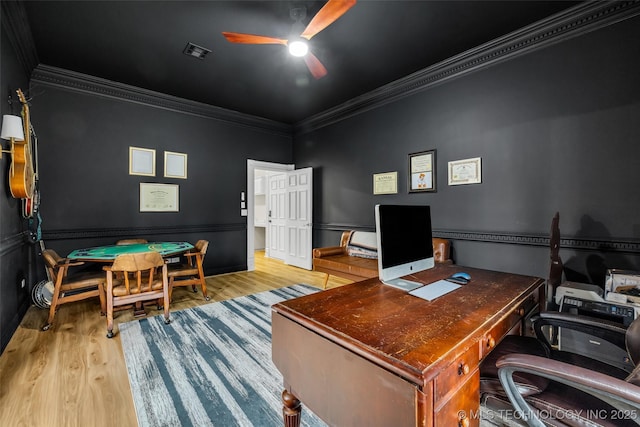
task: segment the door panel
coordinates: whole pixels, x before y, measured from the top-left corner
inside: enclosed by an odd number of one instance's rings
[[[287,231],[287,246],[285,262],[289,264],[310,270],[312,269],[312,241],[311,237],[312,229],[312,168],[306,168],[287,172],[287,178],[288,185],[286,189],[287,211],[286,227]]]
[[[286,199],[287,193],[286,189],[287,179],[287,174],[280,174],[269,177],[269,232],[267,236],[269,250],[268,257],[285,260],[286,256],[286,220],[287,206]]]

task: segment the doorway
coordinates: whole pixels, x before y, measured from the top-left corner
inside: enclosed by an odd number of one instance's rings
[[[261,246],[263,242],[259,239],[261,235],[264,240],[266,246],[266,234],[268,210],[265,193],[269,175],[280,174],[289,171],[294,170],[295,166],[291,164],[283,164],[257,161],[249,159],[247,163],[247,271],[255,271],[256,230],[258,227],[258,242]],[[256,223],[256,183],[263,188],[259,188],[258,201],[264,200],[264,206],[259,206],[258,213],[264,211],[264,217],[260,217]]]
[[[295,170],[295,165],[247,160],[247,271],[255,270],[255,249],[265,247],[265,256],[281,260],[288,264],[311,270],[312,232],[312,168]]]

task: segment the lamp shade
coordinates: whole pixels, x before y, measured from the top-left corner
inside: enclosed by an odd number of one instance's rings
[[[12,138],[16,141],[24,141],[24,136],[22,119],[20,116],[8,115],[3,115],[2,128],[0,138],[7,140],[9,140]]]

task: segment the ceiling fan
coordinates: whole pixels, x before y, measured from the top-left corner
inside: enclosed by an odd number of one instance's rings
[[[223,36],[231,43],[250,44],[280,44],[288,47],[291,54],[295,56],[302,56],[312,75],[317,79],[324,77],[327,73],[326,69],[316,56],[309,52],[305,40],[309,40],[338,19],[356,4],[356,0],[329,0],[311,20],[304,30],[298,35],[294,35],[286,39],[258,35],[230,32],[222,32]],[[306,15],[306,9],[291,9],[291,17],[299,23]]]

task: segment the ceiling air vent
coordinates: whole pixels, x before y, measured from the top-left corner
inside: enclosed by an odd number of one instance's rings
[[[185,54],[202,60],[207,54],[211,52],[212,51],[208,49],[194,44],[190,42],[188,42],[183,52]]]

